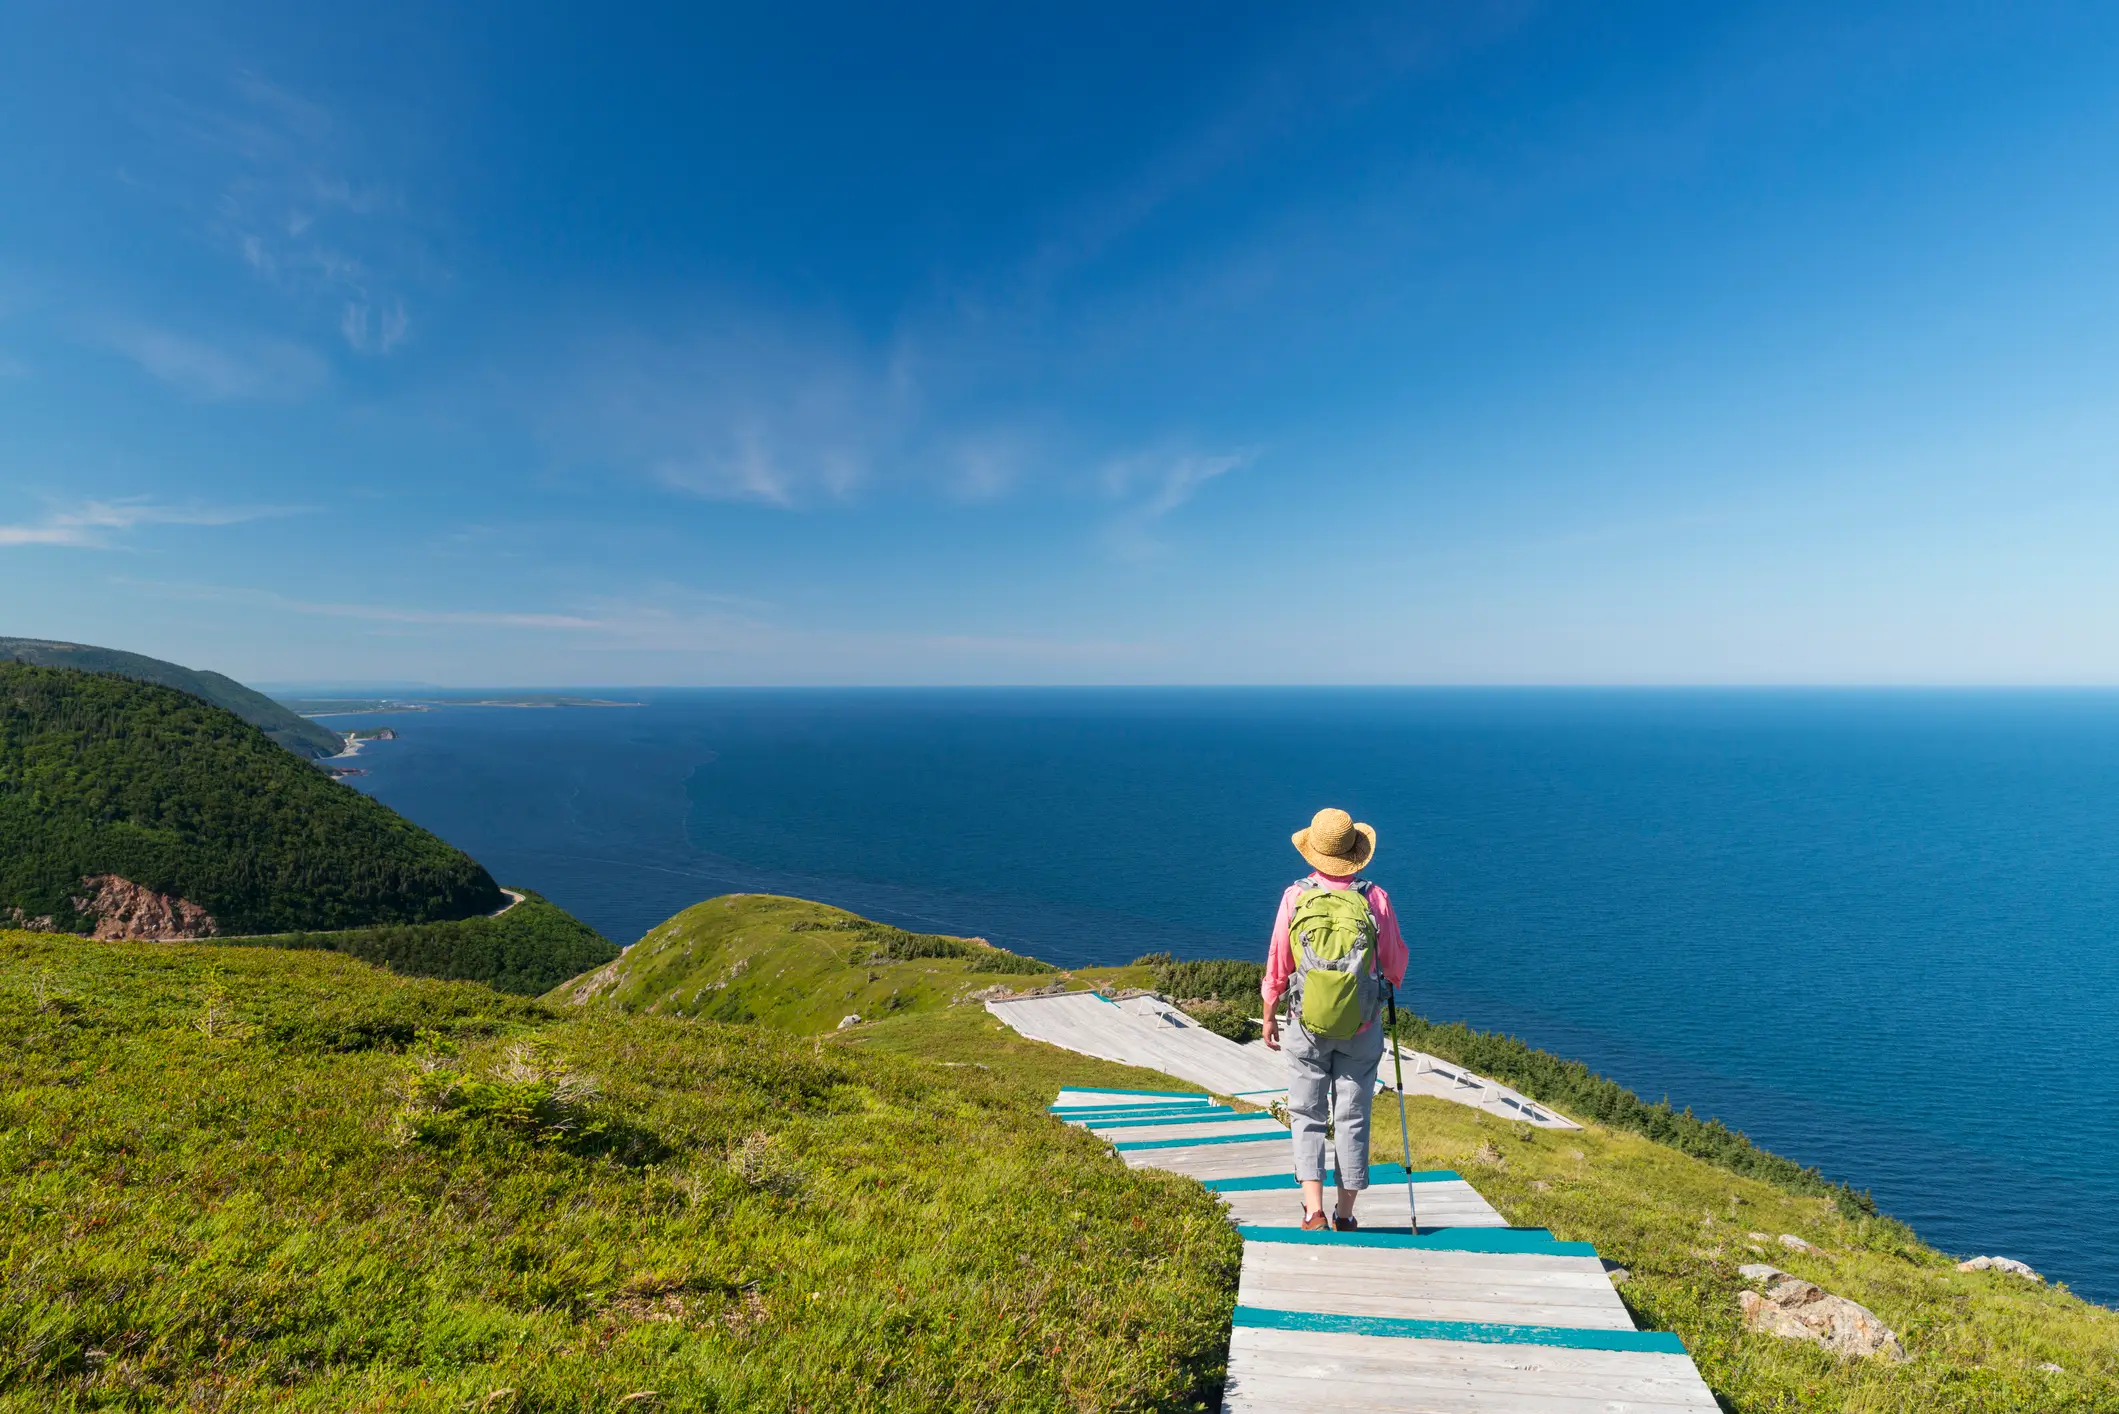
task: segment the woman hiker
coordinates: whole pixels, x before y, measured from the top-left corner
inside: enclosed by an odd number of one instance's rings
[[[1353,1212],[1358,1193],[1368,1185],[1370,1115],[1384,1042],[1383,983],[1402,984],[1409,956],[1384,889],[1356,876],[1374,859],[1376,831],[1338,809],[1324,809],[1291,838],[1295,848],[1315,871],[1285,889],[1276,914],[1262,986],[1264,1043],[1286,1055],[1295,1171],[1302,1190],[1305,1230],[1358,1228]],[[1337,1189],[1335,1211],[1328,1219],[1322,1198],[1327,1121],[1333,1122]],[[1277,1012],[1279,1000],[1293,990],[1285,1036]]]

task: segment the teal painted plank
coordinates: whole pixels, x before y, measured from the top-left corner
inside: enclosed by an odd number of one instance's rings
[[[1241,1225],[1237,1229],[1245,1241],[1305,1245],[1380,1247],[1427,1250],[1593,1257],[1597,1255],[1592,1243],[1559,1241],[1543,1228],[1428,1228],[1417,1234],[1363,1230],[1347,1233]]]
[[[1129,1118],[1210,1114],[1239,1114],[1233,1107],[1218,1105],[1181,1105],[1165,1106],[1150,1104],[1098,1107],[1048,1106],[1048,1113],[1064,1120],[1092,1120],[1100,1118]]]
[[[1670,1332],[1592,1329],[1368,1316],[1237,1306],[1234,1313],[1233,1326],[1299,1331],[1496,1344],[1531,1345],[1585,1350],[1687,1354],[1680,1337]]]
[[[1101,1095],[1115,1094],[1175,1097],[1204,1102],[1212,1098],[1207,1093],[1195,1091],[1173,1091],[1128,1089],[1109,1087],[1085,1087],[1063,1086],[1060,1094]]]
[[[1216,1192],[1261,1191],[1300,1188],[1300,1182],[1293,1172],[1288,1173],[1234,1178],[1200,1180],[1205,1187]],[[1370,1165],[1368,1172],[1371,1185],[1407,1183],[1408,1177],[1402,1166],[1395,1164]],[[1412,1183],[1459,1181],[1461,1176],[1453,1170],[1417,1171],[1409,1177]],[[1334,1170],[1326,1169],[1327,1181],[1332,1181]]]
[[[1105,1130],[1170,1125],[1249,1123],[1266,1123],[1286,1134],[1287,1130],[1268,1114],[1243,1114],[1224,1111],[1220,1113],[1200,1116],[1187,1115],[1156,1118],[1113,1120],[1094,1120],[1086,1122],[1091,1130],[1101,1132]]]
[[[1287,1140],[1289,1131],[1277,1128],[1271,1133],[1222,1135],[1164,1139],[1117,1143],[1112,1146],[1116,1151],[1123,1152],[1184,1148],[1218,1144],[1280,1142]]]

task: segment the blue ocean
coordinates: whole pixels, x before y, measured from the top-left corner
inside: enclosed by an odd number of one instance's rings
[[[1721,1118],[1762,1144],[1864,1189],[1945,1251],[2016,1256],[2097,1301],[2119,1298],[2119,694],[2079,692],[1187,690],[654,691],[632,707],[447,707],[332,723],[395,726],[401,738],[366,749],[356,784],[481,858],[502,881],[537,888],[622,943],[697,899],[736,889],[816,897],[909,927],[980,936],[1060,963],[1122,962],[1147,951],[1260,957],[1277,890],[1303,870],[1287,839],[1322,804],[1343,805],[1381,833],[1375,867],[1408,924],[1411,1002],[1427,1016],[1502,1031],[1585,1062],[1639,1092]]]

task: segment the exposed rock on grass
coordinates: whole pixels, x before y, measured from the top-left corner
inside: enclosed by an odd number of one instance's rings
[[[1990,1270],[2002,1272],[2042,1284],[2045,1278],[2027,1264],[2015,1259],[1993,1256],[1980,1256],[1958,1263],[1957,1270],[1967,1272]]]
[[[91,936],[100,940],[133,939],[159,941],[196,940],[215,936],[219,930],[215,920],[205,909],[185,899],[156,892],[140,884],[116,875],[95,875],[81,880],[87,894],[70,900],[77,912],[96,921]]]
[[[1749,1264],[1738,1269],[1745,1278],[1765,1284],[1764,1294],[1748,1290],[1738,1293],[1738,1304],[1746,1329],[1786,1339],[1807,1340],[1839,1356],[1851,1358],[1879,1357],[1895,1363],[1908,1358],[1901,1340],[1873,1311],[1848,1299],[1827,1293],[1820,1286],[1765,1264]]]

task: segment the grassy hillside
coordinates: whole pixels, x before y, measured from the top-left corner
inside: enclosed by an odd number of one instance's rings
[[[1191,1409],[1215,1407],[1239,1245],[1208,1194],[1175,1176],[1126,1170],[1097,1140],[1054,1123],[1042,1109],[1060,1084],[1197,1088],[1024,1040],[978,1008],[940,995],[989,981],[1089,980],[1086,974],[972,972],[986,957],[793,900],[742,895],[688,911],[657,966],[692,947],[696,977],[760,974],[738,994],[813,1027],[876,969],[922,1000],[829,1036],[683,1017],[652,987],[630,1004],[557,1006],[472,985],[406,978],[322,950],[114,943],[0,932],[0,1410],[213,1408],[218,1410]],[[1812,1411],[2109,1411],[2119,1407],[2119,1315],[1999,1273],[1963,1274],[1896,1224],[1597,1122],[1580,1132],[1538,1131],[1425,1097],[1412,1102],[1412,1154],[1380,1123],[1376,1159],[1461,1170],[1514,1222],[1589,1241],[1631,1270],[1620,1289],[1644,1326],[1679,1332],[1717,1393],[1736,1414]],[[1846,1363],[1739,1327],[1737,1265],[1765,1259],[1872,1307],[1905,1338],[1908,1364]],[[822,1011],[799,1005],[804,984],[830,991]]]
[[[997,982],[1021,989],[1066,977],[1049,965],[972,940],[905,932],[826,905],[769,895],[734,895],[705,901],[656,926],[611,965],[553,990],[550,1000],[569,1004],[735,1022],[760,1021],[801,1035],[832,1031],[850,1014],[865,1018],[932,1011]]]
[[[403,979],[334,953],[115,943],[0,932],[0,1410],[439,1411],[1194,1409],[1214,1399],[1239,1245],[1208,1196],[1186,1181],[1129,1172],[1090,1137],[1051,1122],[1041,1108],[1060,1081],[1144,1085],[1139,1073],[1055,1052],[1035,1075],[840,1049],[772,1031],[602,1010],[560,1010],[472,985]]]
[[[1828,1196],[1804,1196],[1758,1178],[1745,1177],[1642,1136],[1593,1123],[1581,1132],[1538,1131],[1434,1098],[1409,1101],[1413,1153],[1405,1159],[1393,1114],[1372,1130],[1375,1160],[1459,1170],[1516,1225],[1550,1227],[1561,1239],[1590,1241],[1631,1273],[1619,1289],[1642,1327],[1677,1331],[1726,1408],[1741,1414],[1966,1414],[1970,1411],[2088,1414],[2119,1409],[2119,1314],[2055,1289],[1992,1273],[1965,1273],[1890,1220],[1848,1215]],[[1738,1265],[1767,1261],[1871,1307],[1902,1336],[1912,1358],[1904,1365],[1838,1361],[1811,1347],[1743,1332],[1737,1315]],[[1023,1039],[979,1008],[959,1007],[851,1028],[826,1046],[973,1067],[1060,1083],[1042,1069],[1054,1049]],[[1806,1239],[1818,1250],[1794,1252],[1777,1241],[1783,1232]],[[1169,1082],[1137,1088],[1195,1088]]]
[[[300,716],[269,697],[219,673],[196,670],[134,653],[66,642],[0,637],[0,659],[119,675],[184,691],[229,711],[259,729],[278,744],[306,758],[334,755],[343,747],[340,735]]]
[[[1729,1408],[1751,1414],[1809,1411],[2119,1410],[2119,1316],[2055,1289],[1993,1274],[1967,1274],[1857,1196],[1711,1122],[1648,1103],[1581,1067],[1510,1040],[1407,1018],[1409,1041],[1497,1073],[1590,1122],[1582,1133],[1535,1131],[1431,1098],[1412,1102],[1414,1167],[1460,1169],[1518,1225],[1550,1227],[1566,1238],[1592,1241],[1632,1271],[1622,1290],[1644,1326],[1678,1331]],[[971,972],[961,958],[877,965],[861,950],[859,921],[837,909],[764,895],[710,900],[657,929],[594,985],[556,988],[552,1000],[587,994],[608,1005],[614,991],[632,988],[623,1006],[666,1013],[721,1006],[827,1036],[826,1047],[1019,1077],[1048,1095],[1077,1058],[1020,1037],[977,1007],[949,1002],[990,982],[1155,985],[1178,996],[1244,999],[1256,995],[1257,967],[1235,962],[1179,963],[1157,955],[1125,968],[1004,977]],[[1738,1265],[1767,1260],[1872,1307],[1904,1337],[1914,1359],[1905,1366],[1843,1365],[1812,1349],[1742,1332],[1737,1313]],[[1403,1160],[1393,1122],[1375,1127],[1378,1160]],[[834,1030],[857,997],[868,1002],[863,1025]],[[1784,1232],[1813,1243],[1814,1252],[1794,1252],[1778,1241]],[[1141,1088],[1197,1088],[1166,1078],[1131,1082]],[[894,1012],[873,1003],[894,993],[906,999]]]
[[[94,922],[73,905],[85,877],[109,874],[200,905],[225,933],[274,932],[461,918],[499,908],[503,898],[485,870],[463,853],[272,744],[256,727],[181,691],[113,676],[0,661],[0,917],[50,918],[63,931],[86,931]]]
[[[620,950],[592,928],[533,892],[520,891],[524,898],[497,916],[433,923],[389,925],[332,932],[304,932],[212,940],[227,945],[333,950],[410,976],[481,982],[503,992],[530,997],[616,958]]]

